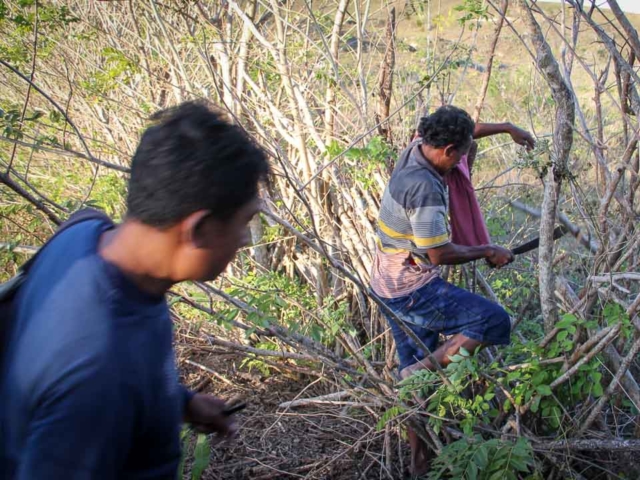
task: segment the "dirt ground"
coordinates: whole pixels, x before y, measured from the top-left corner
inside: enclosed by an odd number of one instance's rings
[[[389,479],[408,478],[405,473],[408,466],[408,444],[398,442],[397,431],[389,429],[385,438],[385,431],[376,431],[377,416],[380,412],[341,405],[308,406],[289,409],[279,407],[280,403],[300,398],[309,398],[329,393],[327,388],[313,378],[285,372],[274,372],[267,376],[254,369],[250,371],[247,367],[241,367],[243,356],[232,353],[204,351],[190,341],[178,347],[178,358],[184,383],[191,388],[226,398],[240,398],[247,403],[247,408],[238,415],[242,431],[237,439],[213,447],[210,464],[202,478],[209,480],[228,479],[289,479],[293,478],[349,480],[356,479]]]

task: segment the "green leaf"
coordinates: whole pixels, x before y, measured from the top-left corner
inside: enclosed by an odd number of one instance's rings
[[[507,381],[509,382],[513,381],[518,380],[521,378],[521,372],[519,371],[514,371],[507,374]]]
[[[467,473],[466,478],[469,480],[477,480],[478,474],[478,467],[475,463],[471,462],[469,462],[468,467],[466,473]]]
[[[489,480],[503,480],[504,472],[503,470],[497,470],[499,471],[495,471],[489,478]]]
[[[561,412],[560,408],[557,406],[553,406],[551,410],[550,422],[552,426],[556,428],[560,426]]]
[[[569,314],[565,314],[562,318],[562,320],[557,323],[556,323],[555,327],[559,329],[565,329],[577,322],[577,318],[575,315]]]
[[[176,480],[182,480],[184,471],[184,467],[186,458],[186,453],[188,450],[190,443],[189,429],[185,426],[182,430],[180,434],[180,440],[182,448],[181,449],[181,456],[180,461],[177,472]]]
[[[481,469],[483,469],[487,466],[489,462],[488,451],[484,445],[480,445],[476,451],[473,458],[474,463]]]
[[[531,410],[533,413],[537,413],[542,397],[538,396],[536,396],[533,401],[532,403]]]
[[[511,466],[515,467],[518,470],[522,472],[528,472],[529,468],[527,464],[522,459],[514,457],[512,457],[511,462]]]
[[[603,388],[601,383],[597,382],[598,383],[594,383],[592,389],[592,393],[594,397],[599,397],[603,395]]]
[[[536,390],[539,394],[544,396],[548,396],[552,394],[551,388],[547,385],[538,385],[536,388]]]
[[[535,385],[539,385],[543,383],[545,381],[547,374],[544,370],[540,372],[536,373],[532,379],[532,383]]]
[[[380,431],[385,428],[386,425],[389,421],[403,413],[404,413],[405,409],[399,406],[393,406],[386,411],[381,417],[376,426],[376,431]]]
[[[200,480],[204,471],[209,464],[210,456],[210,445],[206,435],[199,433],[194,451],[194,459],[192,467],[192,471],[191,480]]]

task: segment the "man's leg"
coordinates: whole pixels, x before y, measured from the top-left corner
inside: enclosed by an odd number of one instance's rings
[[[396,350],[399,360],[399,371],[413,364],[420,359],[424,357],[425,353],[399,326],[396,319],[383,312],[392,333],[396,346]],[[405,322],[406,327],[413,331],[426,347],[434,351],[438,343],[439,334],[418,324],[410,323]],[[394,312],[399,319],[403,320],[410,309],[410,305],[414,303],[410,295],[402,297],[391,299],[380,298],[390,310]]]
[[[425,354],[407,334],[401,329],[396,320],[385,313],[386,318],[393,334],[400,363],[400,375],[409,366],[413,364]],[[430,449],[416,433],[411,426],[407,424],[407,434],[411,452],[410,459],[410,470],[413,475],[421,476],[428,471],[430,456]],[[406,326],[411,329],[428,349],[436,349],[439,334],[435,332],[408,322]],[[411,295],[400,298],[392,299],[381,299],[401,320],[413,303]]]
[[[412,311],[408,314],[412,321],[423,320],[426,327],[452,336],[433,353],[435,360],[443,367],[451,362],[450,357],[458,353],[462,347],[473,354],[482,346],[494,344],[508,344],[510,333],[510,318],[502,307],[482,297],[448,283],[441,279],[436,279],[429,284],[430,288],[421,288],[422,298],[413,305]],[[429,356],[402,369],[400,374],[403,379],[422,369],[434,370],[435,366]]]
[[[463,334],[459,333],[445,341],[433,354],[434,359],[439,363],[441,367],[446,367],[451,361],[450,357],[458,353],[462,347],[473,354],[480,347],[485,345],[481,342],[467,337]],[[424,369],[431,370],[435,370],[435,367],[429,357],[422,360],[402,369],[400,375],[402,379],[406,379],[417,371]]]

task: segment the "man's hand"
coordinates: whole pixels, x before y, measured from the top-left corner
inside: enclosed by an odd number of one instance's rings
[[[535,145],[535,140],[533,136],[528,132],[512,124],[509,129],[509,133],[516,144],[526,147],[528,151],[532,150]]]
[[[489,265],[493,267],[500,268],[512,262],[514,259],[513,253],[510,250],[500,246],[492,245],[489,249],[488,255],[486,256],[486,260]]]
[[[226,404],[223,400],[207,394],[196,393],[186,407],[185,416],[185,421],[189,423],[198,431],[202,433],[217,433],[219,438],[232,437],[237,433],[238,429],[237,423],[233,415],[226,415],[224,412]]]

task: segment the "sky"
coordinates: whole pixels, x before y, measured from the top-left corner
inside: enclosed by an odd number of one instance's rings
[[[618,0],[618,4],[623,11],[630,13],[640,13],[640,0]],[[596,3],[598,5],[603,9],[608,7],[608,4],[606,0],[595,0]],[[541,0],[541,1],[553,3],[561,3],[561,0]],[[593,2],[594,0],[585,0],[585,10],[587,7],[587,2]]]

